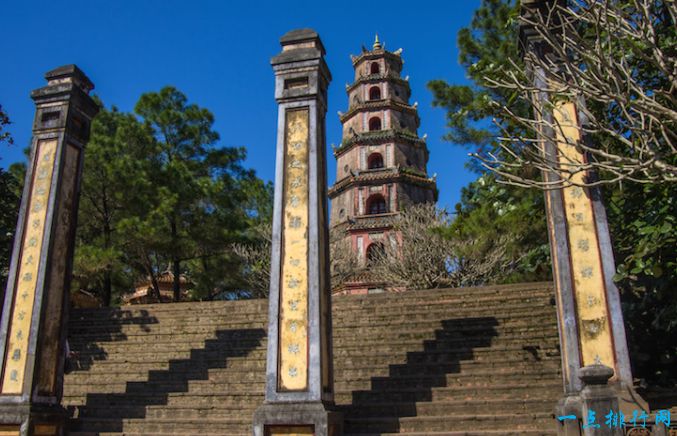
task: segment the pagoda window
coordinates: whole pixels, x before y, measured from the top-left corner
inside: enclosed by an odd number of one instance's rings
[[[379,74],[380,72],[380,65],[376,62],[375,62],[370,65],[370,73],[373,74]]]
[[[379,242],[374,242],[368,246],[366,254],[367,265],[370,266],[374,264],[379,258],[384,257],[385,253],[384,245]]]
[[[369,121],[369,131],[377,131],[382,129],[381,119],[378,117],[372,117]]]
[[[369,156],[368,161],[368,169],[377,169],[384,168],[384,163],[383,156],[379,153],[373,153]]]
[[[378,86],[374,86],[370,88],[369,93],[369,99],[372,100],[380,100],[381,98],[381,91],[379,87]]]
[[[367,212],[369,215],[382,214],[386,213],[386,202],[384,197],[380,194],[374,194],[367,199]]]

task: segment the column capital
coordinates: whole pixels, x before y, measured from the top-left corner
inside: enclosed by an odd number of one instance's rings
[[[282,51],[271,59],[271,64],[274,70],[276,78],[275,97],[278,103],[291,102],[306,99],[317,99],[326,112],[327,89],[332,77],[324,58],[325,50],[318,34],[311,29],[297,29],[289,32],[280,38]]]

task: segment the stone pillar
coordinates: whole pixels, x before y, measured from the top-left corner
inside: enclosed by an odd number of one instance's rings
[[[331,411],[333,404],[333,379],[331,333],[331,307],[329,277],[325,124],[327,89],[331,76],[323,58],[325,51],[317,33],[309,29],[288,31],[281,39],[282,52],[271,60],[276,78],[275,96],[279,105],[271,270],[265,403],[256,412],[254,418],[254,436],[301,435],[341,435],[341,415]]]
[[[47,86],[33,91],[31,95],[36,105],[30,163],[27,171],[12,256],[0,327],[2,377],[0,381],[0,429],[7,435],[63,435],[65,412],[61,405],[68,305],[78,201],[84,147],[88,139],[91,120],[99,109],[88,93],[94,86],[80,69],[73,64],[52,70],[45,75]]]
[[[572,398],[579,395],[583,387],[580,374],[581,368],[592,365],[605,365],[614,371],[608,383],[618,396],[618,404],[622,411],[628,413],[635,409],[648,411],[646,403],[634,390],[619,293],[612,279],[616,270],[604,206],[598,188],[576,186],[593,179],[594,174],[580,172],[571,178],[572,186],[546,191],[545,196],[557,305],[565,396],[559,405],[575,402]],[[587,156],[571,143],[589,140],[581,135],[582,116],[579,111],[582,101],[559,101],[552,107],[546,91],[534,94],[533,104],[541,108],[545,124],[560,125],[558,129],[543,132],[544,143],[542,153],[551,161],[563,165],[583,163]],[[540,57],[553,55],[534,29],[524,26],[520,30],[522,53]],[[524,0],[522,14],[546,13],[556,0]],[[536,89],[549,89],[550,73],[534,65],[528,65]],[[556,182],[562,175],[555,171],[543,173],[544,181]]]

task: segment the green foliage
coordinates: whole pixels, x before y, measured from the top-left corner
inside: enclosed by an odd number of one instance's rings
[[[20,184],[12,173],[0,168],[0,287],[0,292],[4,294],[8,273],[12,247],[13,238],[17,222],[20,199],[18,192],[18,187]]]
[[[9,132],[3,131],[5,127],[11,123],[9,117],[3,109],[1,104],[0,106],[0,145],[4,142],[8,144],[13,144],[13,138]]]
[[[517,21],[519,6],[514,0],[484,0],[474,15],[469,26],[460,30],[457,36],[459,60],[472,84],[466,85],[449,84],[441,80],[430,81],[428,85],[434,96],[434,106],[446,108],[448,133],[444,138],[458,146],[473,147],[478,154],[499,153],[497,122],[508,134],[517,135],[522,134],[522,128],[497,110],[496,102],[514,106],[517,113],[528,114],[528,107],[518,101],[516,92],[486,87],[485,76],[498,77],[511,69],[510,61],[519,62],[517,39]],[[471,259],[481,259],[497,247],[499,235],[507,241],[505,256],[510,264],[509,273],[500,276],[495,282],[508,283],[551,279],[551,272],[543,195],[539,190],[527,190],[499,184],[495,175],[486,173],[473,159],[467,165],[481,176],[463,190],[461,201],[456,207],[457,218],[446,233],[450,238],[471,239],[477,242],[458,255]],[[496,273],[487,277],[498,277]]]
[[[626,184],[606,187],[605,196],[610,230],[618,269],[615,277],[621,293],[635,376],[661,383],[674,383],[677,351],[677,308],[676,227],[675,188],[669,185],[646,184]],[[485,77],[500,78],[512,69],[508,63],[511,58],[519,67],[518,38],[516,23],[519,6],[515,0],[483,0],[469,27],[461,30],[458,35],[460,58],[472,85],[452,85],[439,80],[428,83],[434,95],[434,105],[446,109],[449,131],[446,139],[458,145],[478,147],[477,153],[498,152],[496,123],[511,136],[518,137],[522,134],[521,126],[499,109],[503,105],[512,108],[517,115],[529,116],[529,109],[512,91],[487,87]],[[464,189],[462,199],[457,208],[457,218],[448,231],[450,237],[470,236],[478,240],[469,256],[477,256],[491,249],[494,238],[507,232],[513,235],[515,243],[507,252],[511,260],[519,263],[517,271],[499,280],[506,282],[543,279],[549,276],[549,254],[542,192],[500,185],[495,175],[485,174]],[[637,74],[649,89],[666,89],[666,77],[656,70],[644,71],[639,67]],[[674,26],[659,26],[659,43],[664,46],[674,39]],[[591,104],[589,109],[602,117],[609,117],[609,123],[614,123],[618,115]],[[591,137],[593,144],[604,140],[611,150],[622,145],[608,144],[610,137]],[[643,41],[624,41],[628,44],[643,45]],[[528,177],[535,178],[536,174],[523,173]],[[636,47],[627,52],[637,53]]]
[[[457,256],[468,261],[479,261],[500,247],[503,253],[504,261],[496,265],[501,270],[487,273],[486,277],[494,277],[493,283],[514,283],[547,280],[551,279],[550,254],[547,238],[547,231],[542,192],[498,184],[493,174],[484,174],[463,189],[461,202],[456,205],[456,218],[446,232],[448,237],[459,240],[472,240],[473,244],[460,245],[461,250]]]
[[[677,189],[670,185],[648,185],[628,184],[622,189],[613,189],[608,193],[607,210],[618,269],[614,279],[620,289],[635,374],[665,385],[675,384],[677,377],[674,370],[677,364],[677,292],[675,292],[677,281]]]
[[[149,215],[154,205],[153,162],[147,158],[152,155],[156,146],[150,133],[133,115],[121,113],[114,107],[108,110],[103,107],[92,123],[90,141],[86,147],[79,213],[74,268],[74,285],[98,295],[106,305],[119,299],[121,291],[129,290],[142,271],[146,274],[153,272],[153,264],[140,262],[138,253],[134,250],[141,241],[157,243],[150,221]],[[131,229],[135,228],[130,222],[145,222],[144,232],[133,233]],[[138,239],[140,233],[143,239]]]
[[[202,285],[200,297],[209,298],[217,289],[230,285],[213,277],[228,277],[228,272],[233,270],[234,257],[226,253],[225,247],[230,243],[236,241],[252,221],[251,200],[246,194],[262,189],[261,184],[252,171],[245,170],[241,164],[245,156],[245,150],[241,148],[215,146],[220,136],[212,130],[213,116],[208,110],[189,103],[184,95],[173,87],[166,87],[157,93],[149,93],[142,95],[134,110],[142,117],[145,126],[151,131],[157,146],[150,159],[155,165],[153,176],[156,186],[164,188],[156,190],[155,199],[164,221],[160,225],[166,236],[163,252],[167,257],[175,277],[174,288],[176,300],[178,295],[180,273],[189,273],[195,282]],[[181,267],[181,262],[192,259],[190,270]]]
[[[209,111],[187,102],[187,97],[174,88],[166,87],[159,92],[144,94],[137,103],[136,112],[142,117],[103,108],[95,119],[86,153],[80,209],[75,264],[76,285],[98,295],[106,304],[118,301],[121,294],[130,290],[137,280],[149,278],[156,297],[160,293],[156,280],[159,274],[168,269],[174,273],[176,290],[181,276],[188,278],[191,298],[208,299],[225,290],[239,290],[244,282],[241,261],[229,248],[233,242],[246,240],[249,228],[268,218],[272,207],[272,188],[240,165],[246,154],[243,148],[217,147],[218,134],[212,130],[213,116]]]
[[[214,117],[208,110],[189,103],[185,95],[170,86],[157,92],[142,95],[135,109],[137,115],[103,107],[92,122],[90,139],[85,152],[75,251],[73,288],[83,289],[98,296],[105,305],[118,303],[123,294],[132,290],[136,281],[149,279],[155,296],[159,295],[157,276],[168,268],[174,273],[176,290],[181,276],[188,277],[191,298],[208,299],[224,292],[240,297],[254,294],[246,289],[248,282],[245,263],[233,250],[233,244],[254,241],[258,238],[251,229],[269,221],[272,214],[272,185],[257,178],[254,171],[243,168],[244,148],[217,146],[219,136],[212,128]],[[0,171],[1,212],[0,217],[0,271],[4,282],[8,268],[11,244],[26,165],[20,162],[11,166],[10,172]],[[9,120],[0,112],[0,129]]]
[[[475,13],[470,26],[460,30],[457,36],[457,45],[459,49],[459,63],[465,68],[467,77],[472,81],[473,85],[461,85],[449,84],[442,80],[433,80],[427,84],[434,97],[433,106],[446,108],[448,132],[445,139],[456,144],[476,148],[477,153],[494,152],[497,148],[496,129],[491,120],[502,121],[500,114],[496,113],[496,102],[504,103],[515,102],[518,93],[486,88],[484,77],[489,76],[497,77],[510,69],[509,60],[517,61],[519,57],[516,34],[516,20],[520,8],[513,0],[484,0],[481,6]],[[519,126],[509,123],[501,123],[512,134],[520,131]],[[476,161],[472,160],[467,164],[477,171]],[[524,106],[518,109],[522,113],[526,113],[528,107]]]
[[[22,183],[22,179],[18,180],[14,172],[5,170],[0,167],[0,287],[0,296],[4,295],[10,260],[12,247],[13,237],[15,230],[19,207]],[[11,124],[8,116],[0,104],[0,146],[4,142],[10,145],[13,144],[13,139],[9,132],[3,131],[4,126]]]

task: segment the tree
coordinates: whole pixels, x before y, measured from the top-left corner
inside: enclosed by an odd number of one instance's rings
[[[505,260],[505,252],[508,242],[507,237],[496,237],[492,246],[482,251],[481,256],[474,256],[470,248],[477,244],[477,240],[471,237],[456,235],[449,237],[445,235],[449,230],[451,223],[449,214],[432,204],[418,204],[407,208],[399,213],[395,220],[391,237],[382,243],[382,250],[374,252],[365,265],[369,271],[393,288],[416,289],[469,286],[491,282],[495,275],[507,274],[512,267],[511,262]]]
[[[12,173],[0,168],[0,287],[0,295],[4,295],[8,275],[14,234],[18,218],[18,213],[20,198],[17,194],[17,188],[20,184],[15,178]]]
[[[332,227],[329,232],[330,248],[330,264],[331,286],[334,289],[339,287],[351,279],[355,274],[360,272],[362,268],[357,255],[353,249],[351,239],[343,228],[339,227]]]
[[[674,291],[677,284],[674,243],[677,233],[674,183],[640,183],[606,184],[603,190],[618,273],[615,278],[620,289],[635,375],[659,383],[674,384],[677,352],[677,327],[673,321],[677,303]],[[439,80],[428,83],[435,97],[434,105],[446,108],[449,130],[447,139],[457,144],[475,146],[475,154],[490,159],[493,154],[511,164],[517,162],[520,156],[507,153],[500,138],[528,138],[532,128],[519,120],[532,117],[530,100],[520,97],[520,91],[513,87],[497,86],[492,82],[509,81],[511,72],[524,70],[518,48],[519,4],[512,0],[483,0],[469,27],[460,30],[458,36],[460,62],[473,84],[469,85],[452,85]],[[516,204],[530,197],[515,218],[514,224],[525,227],[518,232],[544,244],[547,239],[541,193],[536,189],[523,189],[506,185],[501,201]],[[489,208],[481,205],[495,198],[474,183],[469,189],[478,193],[462,198],[461,207],[479,215],[471,221],[460,212],[457,226],[463,231],[471,230],[481,236],[483,228],[487,230],[482,239],[513,228],[506,221],[499,227],[486,224],[494,222]],[[539,172],[535,166],[512,165],[507,171],[523,180],[539,182]],[[661,26],[653,27],[663,33],[657,36],[667,44],[674,40],[673,31]],[[611,136],[596,135],[595,141],[605,139],[613,150],[622,150],[623,143],[614,143]],[[492,186],[497,182],[505,185],[510,180],[497,173],[486,186]],[[470,166],[481,172],[486,170],[476,158]],[[629,6],[646,3],[624,1],[615,4]],[[521,221],[517,218],[528,211],[530,219]],[[598,110],[593,104],[587,104],[588,111]],[[546,258],[541,253],[534,256],[533,260]],[[617,119],[615,113],[611,111],[609,120]],[[667,12],[664,23],[673,16]],[[647,77],[648,71],[641,71],[642,77]],[[538,224],[537,216],[542,216],[542,223]],[[633,56],[634,48],[627,53]],[[640,46],[647,42],[637,41]],[[531,202],[533,209],[526,207]]]
[[[0,145],[4,142],[10,145],[13,144],[13,138],[11,134],[7,131],[3,131],[7,125],[11,124],[9,117],[3,109],[1,104],[0,106]]]
[[[20,188],[22,185],[22,181],[18,181],[13,173],[0,168],[0,287],[0,296],[4,296],[9,268],[13,238],[18,217],[18,213],[20,198]],[[9,132],[3,131],[4,126],[11,124],[8,116],[0,104],[0,146],[4,142],[9,145],[13,144],[13,139]]]
[[[521,136],[504,135],[500,143],[502,152],[488,155],[476,154],[486,168],[499,173],[510,183],[528,186],[533,185],[548,188],[572,184],[572,175],[593,170],[599,176],[585,181],[587,185],[609,183],[625,180],[643,183],[677,183],[677,50],[677,6],[674,1],[654,0],[577,0],[568,2],[545,2],[541,8],[532,8],[519,16],[517,23],[538,35],[542,45],[537,51],[525,48],[526,64],[513,61],[499,75],[494,68],[485,72],[483,79],[486,86],[512,95],[513,101],[490,101],[513,123],[521,125],[525,131]],[[581,125],[578,129],[584,141],[576,141],[561,133],[567,122],[548,115],[562,101],[577,102]],[[586,162],[556,162],[541,152],[541,144],[545,140],[553,142],[565,140],[586,154]],[[522,175],[515,175],[513,169],[528,166],[545,171],[558,171],[565,176],[553,182]],[[530,106],[533,113],[526,116],[514,109],[515,98]],[[531,103],[536,95],[546,100],[544,107]],[[504,124],[500,119],[496,121],[501,129]]]
[[[617,266],[617,272],[614,278],[621,294],[630,351],[635,376],[644,378],[651,382],[666,386],[674,386],[677,381],[677,294],[677,225],[677,193],[672,184],[649,184],[627,183],[620,189],[606,189],[607,210]]]
[[[515,100],[514,91],[486,86],[486,76],[509,70],[512,60],[520,59],[517,43],[518,32],[515,20],[519,13],[519,4],[512,0],[484,0],[474,15],[469,27],[463,28],[458,32],[459,61],[473,85],[449,84],[441,80],[432,80],[428,85],[434,96],[434,106],[446,108],[448,132],[444,139],[457,145],[472,149],[476,155],[491,155],[500,152],[500,132],[491,119],[500,119],[504,134],[516,137],[522,136],[526,133],[523,126],[506,117],[498,108],[496,102],[511,106],[514,112],[527,117],[530,112],[527,102]],[[456,207],[456,219],[447,232],[446,236],[477,240],[477,244],[468,247],[467,257],[481,259],[483,250],[491,249],[495,235],[509,234],[506,255],[513,266],[510,275],[492,274],[490,282],[507,283],[521,281],[546,280],[551,279],[548,241],[543,194],[534,188],[527,190],[505,185],[503,178],[487,174],[479,160],[471,160],[467,165],[481,177],[463,189],[461,200]],[[532,168],[519,167],[512,172],[530,178],[538,177],[539,173]]]
[[[142,124],[131,114],[122,113],[114,107],[109,110],[103,107],[92,122],[90,138],[85,155],[79,212],[74,267],[74,276],[76,285],[99,296],[105,306],[110,306],[114,288],[119,292],[131,288],[140,270],[154,279],[156,273],[153,263],[143,256],[137,256],[135,262],[130,262],[133,258],[134,249],[142,240],[148,248],[148,237],[154,233],[146,228],[141,232],[135,232],[133,222],[142,221],[148,216],[154,204],[152,176],[154,169],[148,157],[154,154],[156,145],[148,128]],[[159,289],[153,286],[157,297]],[[130,268],[130,264],[136,264],[137,268]]]
[[[214,147],[220,136],[212,129],[214,118],[209,111],[194,104],[188,104],[186,96],[172,87],[165,87],[160,92],[143,94],[134,109],[152,131],[157,145],[156,154],[151,158],[156,168],[152,180],[162,188],[157,190],[158,210],[163,210],[165,222],[162,226],[168,238],[162,250],[167,254],[174,277],[174,300],[180,299],[181,262],[199,257],[206,258],[224,250],[227,243],[233,240],[233,235],[245,228],[247,223],[246,212],[242,206],[246,201],[244,185],[255,179],[253,172],[244,170],[241,165],[246,153],[243,148],[225,147]]]
[[[500,249],[503,257],[501,263],[493,263],[497,268],[486,272],[483,276],[483,283],[512,283],[551,280],[550,251],[547,236],[547,224],[544,218],[544,197],[537,192],[498,183],[494,174],[485,173],[462,190],[461,200],[456,206],[456,217],[444,233],[448,238],[460,241],[473,241],[457,248],[457,255],[469,263],[480,261]]]
[[[139,278],[150,280],[151,296],[159,300],[158,275],[170,267],[174,273],[174,298],[180,298],[182,276],[188,278],[192,287],[190,296],[197,299],[212,298],[227,290],[240,297],[249,295],[240,291],[245,281],[242,261],[232,250],[232,243],[249,241],[252,237],[251,228],[270,219],[272,212],[272,185],[257,178],[254,171],[241,167],[246,151],[242,148],[217,146],[218,134],[212,130],[213,116],[209,111],[188,102],[184,94],[168,86],[157,93],[144,94],[137,105],[137,115],[103,108],[92,122],[90,139],[85,154],[75,253],[73,285],[97,295],[105,305],[115,303],[120,294],[129,291]],[[22,163],[12,165],[10,172],[17,183],[3,185],[18,197],[26,166]],[[9,195],[3,195],[3,201],[12,199]],[[8,206],[3,212],[12,212]]]
[[[272,246],[272,226],[270,220],[259,224],[251,229],[251,236],[248,242],[242,242],[233,244],[232,249],[235,254],[241,260],[245,288],[248,292],[249,296],[256,298],[261,298],[268,297],[269,293],[271,256]]]
[[[503,106],[515,100],[514,91],[488,87],[484,78],[495,72],[507,71],[511,66],[510,59],[520,59],[517,44],[517,28],[514,22],[519,13],[519,5],[513,0],[483,0],[480,8],[475,12],[470,26],[459,30],[457,38],[457,44],[459,51],[459,61],[473,85],[449,84],[442,80],[432,80],[427,84],[434,97],[433,105],[446,109],[448,133],[444,137],[447,141],[476,150],[475,154],[486,155],[500,150],[499,132],[490,122],[492,118],[502,119],[496,103]],[[503,126],[509,136],[523,136],[524,130],[520,124],[506,121]],[[525,116],[529,115],[528,105],[516,100],[521,106],[512,110]],[[479,173],[485,170],[477,161],[470,161],[469,166]]]

